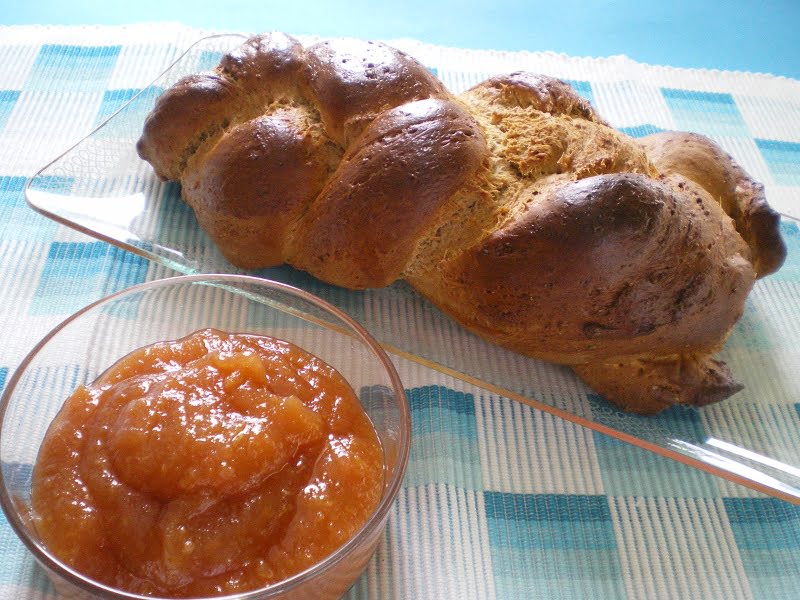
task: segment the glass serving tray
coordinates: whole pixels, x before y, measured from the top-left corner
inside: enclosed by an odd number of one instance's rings
[[[311,291],[348,312],[365,326],[390,352],[579,424],[754,489],[800,505],[800,403],[800,278],[800,228],[791,218],[784,218],[782,228],[790,252],[782,271],[755,284],[744,313],[720,355],[746,389],[724,402],[700,409],[675,407],[656,417],[642,417],[621,412],[589,390],[569,369],[530,359],[482,341],[445,316],[403,282],[378,290],[350,291],[325,284],[304,273],[285,267],[261,270],[257,274]],[[34,209],[53,220],[183,273],[242,272],[226,261],[200,229],[191,210],[181,201],[178,184],[159,182],[149,165],[136,156],[135,145],[146,117],[159,93],[183,76],[215,66],[222,53],[242,43],[243,35],[218,35],[199,40],[151,84],[129,100],[85,138],[43,168],[27,183],[26,198]],[[748,495],[751,491],[722,482],[725,495]]]

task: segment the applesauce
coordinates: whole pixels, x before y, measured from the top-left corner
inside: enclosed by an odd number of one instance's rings
[[[136,593],[170,597],[209,596],[242,592],[280,581],[317,563],[342,545],[366,522],[380,500],[383,488],[383,454],[377,435],[350,386],[334,368],[296,346],[274,338],[205,329],[175,342],[165,342],[142,348],[123,358],[88,386],[81,386],[70,396],[51,425],[42,444],[33,474],[32,503],[35,528],[49,550],[76,570],[107,585]]]

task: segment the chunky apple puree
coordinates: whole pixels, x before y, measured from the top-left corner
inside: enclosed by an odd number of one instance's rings
[[[35,526],[44,543],[55,555],[75,569],[107,585],[143,594],[179,597],[236,593],[282,580],[309,567],[340,547],[369,517],[382,495],[383,460],[378,438],[352,389],[334,368],[292,344],[269,337],[225,333],[207,328],[175,342],[165,342],[137,350],[117,363],[91,385],[77,388],[50,426],[34,468],[32,497]]]

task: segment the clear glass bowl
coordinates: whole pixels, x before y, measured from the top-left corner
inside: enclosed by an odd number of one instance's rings
[[[785,216],[782,228],[790,252],[781,272],[757,282],[741,317],[721,355],[746,390],[719,404],[698,409],[675,407],[654,418],[622,413],[593,393],[567,368],[523,357],[488,343],[467,332],[401,281],[384,289],[353,292],[328,285],[287,266],[260,271],[260,275],[308,290],[339,307],[365,326],[387,350],[483,388],[754,489],[800,504],[800,413],[794,404],[800,396],[800,337],[800,230],[796,221]],[[183,76],[215,66],[222,54],[242,43],[243,35],[219,35],[199,40],[149,85],[111,114],[92,133],[43,168],[30,180],[25,193],[31,207],[53,220],[184,273],[242,272],[225,260],[197,224],[192,211],[181,201],[178,184],[160,182],[134,149],[146,117],[158,95]],[[468,80],[441,67],[437,74],[455,92],[462,91]],[[754,492],[721,480],[719,494],[729,496],[748,495]]]
[[[384,486],[381,500],[366,524],[341,548],[326,559],[298,575],[271,586],[236,596],[242,599],[286,598],[319,600],[340,597],[362,573],[377,546],[406,467],[410,445],[410,415],[404,391],[393,364],[375,340],[359,325],[338,309],[304,291],[264,279],[237,275],[195,275],[152,281],[121,292],[91,304],[61,323],[30,352],[8,383],[0,401],[0,503],[11,526],[43,567],[60,593],[69,598],[150,598],[112,589],[84,577],[57,560],[40,541],[30,523],[31,469],[48,426],[77,385],[90,383],[115,362],[137,348],[160,341],[181,338],[197,330],[210,327],[230,332],[269,335],[297,344],[336,368],[356,391],[379,436],[384,452]]]

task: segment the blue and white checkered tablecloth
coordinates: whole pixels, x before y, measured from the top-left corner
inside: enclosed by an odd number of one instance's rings
[[[772,599],[800,598],[800,508],[719,479],[404,360],[396,360],[413,410],[413,447],[407,477],[391,515],[386,536],[364,576],[350,593],[351,598],[469,598]],[[114,291],[173,272],[49,221],[26,207],[22,189],[27,176],[74,142],[144,86],[192,42],[208,32],[167,24],[110,28],[0,28],[0,332],[0,387],[37,340],[71,312]],[[436,71],[457,92],[493,73],[523,69],[552,73],[570,80],[612,124],[635,136],[663,129],[695,130],[711,136],[766,185],[771,202],[783,212],[800,216],[800,82],[758,75],[648,67],[622,57],[604,60],[577,59],[546,53],[477,52],[440,48],[403,40],[396,43]],[[54,593],[43,574],[0,516],[0,599],[50,598]]]

